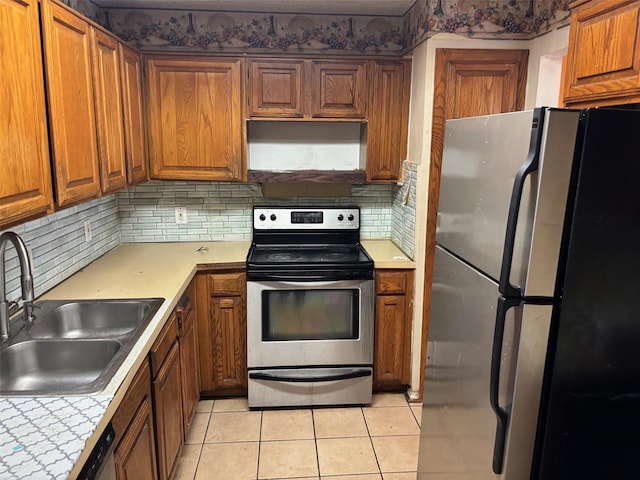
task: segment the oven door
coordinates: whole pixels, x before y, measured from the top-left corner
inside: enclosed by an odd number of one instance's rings
[[[248,281],[247,286],[247,356],[249,369],[264,368],[346,366],[373,365],[374,311],[374,280],[346,280],[342,281],[299,282],[295,281]]]

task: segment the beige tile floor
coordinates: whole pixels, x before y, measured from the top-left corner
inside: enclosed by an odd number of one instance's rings
[[[178,466],[176,480],[260,480],[265,479],[332,480],[416,480],[421,405],[407,403],[403,394],[375,394],[371,406],[360,407],[249,411],[246,399],[205,400],[199,403],[195,419]]]

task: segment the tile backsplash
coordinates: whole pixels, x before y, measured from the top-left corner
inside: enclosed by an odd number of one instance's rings
[[[270,199],[263,196],[261,186],[257,184],[235,184],[218,182],[152,181],[119,193],[84,203],[11,228],[22,237],[32,254],[35,292],[38,297],[121,243],[214,240],[251,240],[251,215],[253,205],[358,205],[361,210],[361,238],[390,238],[412,258],[414,246],[416,166],[405,162],[403,185],[354,185],[348,197]],[[11,245],[6,252],[7,299],[14,300],[20,299],[19,262]],[[187,224],[177,224],[175,220],[175,207],[185,207],[187,212]],[[90,222],[92,238],[86,242],[84,223]]]
[[[394,196],[392,210],[390,237],[396,245],[400,247],[409,257],[414,258],[414,236],[416,220],[416,198],[417,164],[410,163],[405,161],[403,167],[403,183],[401,187]]]
[[[354,185],[350,197],[270,199],[263,197],[261,186],[257,184],[236,184],[212,182],[166,182],[152,181],[117,194],[120,217],[121,239],[123,243],[136,242],[152,242],[203,240],[251,240],[251,209],[255,205],[339,205],[354,204],[360,206],[362,215],[361,232],[362,238],[390,238],[394,199],[399,187],[392,185]],[[175,224],[175,207],[185,207],[187,212],[187,224]]]
[[[35,294],[39,296],[107,252],[120,244],[120,232],[115,195],[109,195],[11,228],[10,230],[20,235],[31,252]],[[13,300],[20,298],[19,264],[14,248],[10,245],[6,251],[6,271],[8,299]],[[87,242],[85,238],[84,223],[90,221],[92,239]]]

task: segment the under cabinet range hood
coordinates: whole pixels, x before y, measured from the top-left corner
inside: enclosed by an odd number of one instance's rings
[[[247,136],[249,179],[262,182],[277,181],[301,181],[305,172],[313,172],[313,178],[308,181],[331,182],[338,178],[351,183],[360,183],[364,181],[366,165],[366,123],[352,122],[291,122],[249,121],[247,125]]]

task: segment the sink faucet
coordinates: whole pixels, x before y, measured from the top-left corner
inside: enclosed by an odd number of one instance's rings
[[[21,273],[21,284],[23,304],[25,312],[25,323],[30,326],[35,318],[33,311],[34,293],[32,268],[26,246],[20,236],[13,232],[8,231],[0,234],[0,343],[8,339],[9,335],[9,318],[11,314],[11,308],[14,303],[7,300],[5,269],[5,251],[8,243],[12,243],[17,252],[19,260]]]

